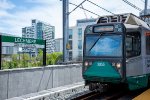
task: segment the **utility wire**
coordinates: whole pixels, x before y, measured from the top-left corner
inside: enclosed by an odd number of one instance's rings
[[[87,20],[87,16],[85,10],[83,10],[84,14]],[[80,6],[83,8],[83,5]]]
[[[87,0],[82,1],[79,5],[77,5],[71,12],[70,10],[69,14],[76,10],[79,6],[80,9],[80,5],[81,5]]]
[[[115,14],[108,10],[100,6],[93,2],[89,0],[83,0],[85,1],[83,1],[78,5],[77,5],[73,3],[70,2],[68,3],[77,7],[75,8],[71,11],[67,14],[69,14],[76,10],[78,8],[84,9],[82,10],[84,10],[84,13],[87,19],[87,16],[85,12],[86,11],[98,16],[101,16],[91,11],[84,8],[83,7],[83,5],[82,4],[86,1],[87,1],[92,4],[102,9],[107,12],[111,13],[111,14],[115,15]],[[80,7],[80,6],[81,6],[82,7]]]
[[[91,11],[79,6],[73,3],[69,2],[69,4],[73,5],[82,9],[95,15],[99,17],[101,16]]]
[[[141,9],[130,2],[126,0],[121,0],[123,1],[134,8],[140,11],[142,11],[142,9]]]
[[[111,13],[111,14],[115,15],[115,14],[108,10],[102,7],[91,1],[87,0],[87,1],[96,6],[106,11],[107,12]]]

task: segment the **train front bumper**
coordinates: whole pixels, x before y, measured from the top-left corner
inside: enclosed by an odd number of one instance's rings
[[[122,79],[120,74],[116,69],[116,68],[109,63],[107,62],[95,62],[90,66],[88,67],[86,71],[84,71],[83,76],[84,79],[90,81],[105,82],[112,82],[116,83],[117,82],[121,82],[121,78]],[[101,63],[103,64],[100,64]],[[100,66],[101,65],[103,66]]]

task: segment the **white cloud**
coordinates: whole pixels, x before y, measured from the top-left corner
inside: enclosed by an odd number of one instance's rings
[[[7,0],[0,0],[0,9],[6,9],[4,10],[9,9],[11,9],[15,7],[15,5],[9,1]]]
[[[56,31],[55,30],[56,34],[57,32],[56,37],[62,37],[62,29],[61,24],[62,26],[61,22],[62,24],[61,17],[62,19],[61,15],[62,17],[61,12],[61,7],[59,7],[59,3],[60,3],[62,2],[57,2],[58,4],[58,6],[41,6],[33,7],[32,9],[24,10],[23,12],[19,10],[14,13],[13,12],[13,16],[8,16],[2,19],[6,19],[4,20],[0,20],[0,27],[1,27],[0,31],[6,33],[11,33],[9,34],[15,33],[17,35],[21,36],[21,28],[28,26],[31,26],[31,19],[36,19],[49,23],[54,26],[57,26],[55,27]],[[7,29],[6,27],[7,25]]]
[[[27,0],[24,2],[31,3],[36,4],[34,3],[38,4],[42,4],[47,5],[51,4],[52,5],[56,3],[56,1],[54,0]]]
[[[0,10],[0,18],[5,17],[6,16],[7,17],[12,15],[7,12],[8,11],[2,10]]]

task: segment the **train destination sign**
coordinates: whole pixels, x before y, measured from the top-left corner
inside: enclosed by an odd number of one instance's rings
[[[95,26],[93,30],[95,30],[93,31],[97,33],[98,32],[110,32],[114,31],[114,26],[110,25],[112,26]]]
[[[18,43],[31,44],[35,44],[44,45],[44,40],[38,39],[28,38],[16,37],[6,36],[2,36],[2,42],[9,42]]]

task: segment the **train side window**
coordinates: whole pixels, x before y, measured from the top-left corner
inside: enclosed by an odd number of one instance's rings
[[[141,42],[139,41],[141,41],[140,37],[140,33],[139,32],[135,32],[133,33],[127,33],[126,40],[126,57],[128,58],[138,56],[141,54]]]
[[[146,54],[149,55],[150,55],[150,35],[146,35]]]

